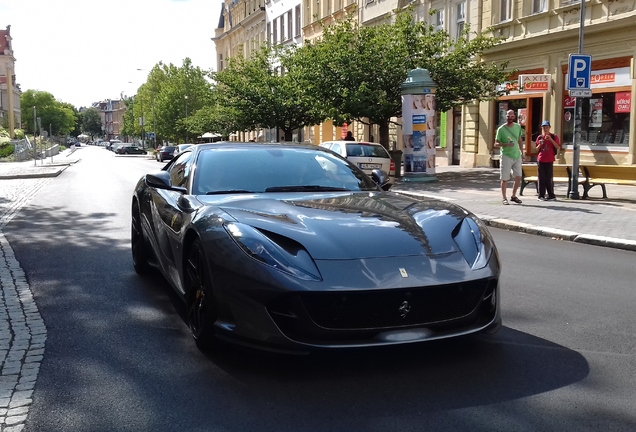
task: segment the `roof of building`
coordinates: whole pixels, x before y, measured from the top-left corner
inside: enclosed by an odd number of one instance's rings
[[[0,55],[5,55],[5,50],[9,50],[9,54],[11,54],[11,41],[10,30],[11,26],[7,24],[6,30],[0,30]]]

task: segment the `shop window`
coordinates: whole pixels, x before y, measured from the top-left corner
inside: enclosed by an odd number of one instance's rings
[[[580,144],[592,146],[621,146],[628,147],[629,141],[629,116],[631,96],[631,92],[609,92],[605,93],[594,93],[591,98],[582,98],[581,127],[581,140]],[[566,103],[564,110],[564,121],[563,133],[564,143],[573,144],[575,116],[575,110],[572,103]]]

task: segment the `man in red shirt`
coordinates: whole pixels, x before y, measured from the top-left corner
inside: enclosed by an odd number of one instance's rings
[[[550,121],[544,120],[541,125],[542,133],[536,138],[536,146],[538,153],[537,162],[538,160],[538,181],[539,195],[538,199],[542,201],[552,201],[557,200],[554,193],[553,174],[553,165],[557,153],[561,146],[560,140],[556,134],[550,133]]]

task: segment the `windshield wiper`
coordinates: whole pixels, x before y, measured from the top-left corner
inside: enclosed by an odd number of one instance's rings
[[[303,186],[284,186],[270,187],[265,189],[265,192],[293,192],[316,191],[349,191],[349,189],[339,187],[335,187],[315,185],[307,185]]]
[[[247,190],[237,189],[234,189],[230,190],[226,190],[212,191],[206,192],[205,196],[206,195],[229,194],[252,193],[256,193],[257,192]]]

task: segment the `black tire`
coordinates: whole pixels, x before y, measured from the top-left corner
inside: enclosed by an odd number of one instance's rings
[[[184,281],[186,292],[186,298],[187,318],[192,337],[195,341],[198,348],[204,350],[212,348],[216,342],[214,335],[214,325],[217,316],[214,298],[211,285],[208,266],[201,241],[197,239],[193,243],[189,249],[184,271]]]
[[[145,244],[143,232],[141,224],[141,217],[138,203],[135,201],[132,207],[131,238],[131,245],[133,265],[137,274],[144,275],[148,273],[150,269],[148,261],[147,245]]]

